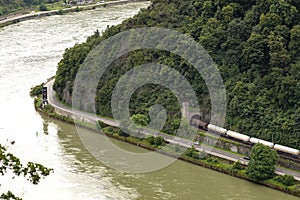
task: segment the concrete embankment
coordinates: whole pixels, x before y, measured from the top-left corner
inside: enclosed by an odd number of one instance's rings
[[[5,26],[17,23],[23,21],[41,17],[55,15],[59,15],[72,12],[76,12],[80,11],[89,10],[95,9],[99,7],[107,7],[115,5],[120,5],[130,3],[141,2],[146,1],[148,0],[119,0],[117,1],[113,1],[101,3],[93,4],[82,6],[75,6],[70,8],[66,8],[61,10],[53,10],[49,11],[33,12],[31,13],[9,18],[2,18],[2,21],[0,18],[0,28]]]

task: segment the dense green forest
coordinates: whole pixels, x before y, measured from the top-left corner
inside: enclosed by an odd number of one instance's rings
[[[152,5],[147,9],[142,9],[139,14],[117,26],[110,27],[101,35],[97,32],[83,44],[78,44],[65,51],[63,58],[59,63],[54,87],[60,99],[71,104],[72,87],[78,68],[85,58],[89,51],[102,41],[122,31],[138,27],[163,27],[177,30],[191,36],[207,50],[217,64],[223,78],[226,87],[228,106],[225,127],[245,134],[292,147],[300,148],[300,27],[300,0],[152,0]],[[158,62],[174,68],[187,78],[197,93],[200,107],[209,110],[210,100],[206,86],[200,75],[183,59],[167,52],[153,50],[151,51],[135,51],[121,58],[112,65],[100,80],[96,99],[97,103],[97,112],[102,115],[111,116],[110,99],[114,87],[119,78],[127,71],[135,66],[151,62]],[[180,117],[180,107],[172,92],[158,85],[146,85],[134,93],[130,103],[130,114],[142,114],[147,115],[149,107],[154,104],[162,104],[168,110],[168,116],[164,131],[171,133],[178,125]]]
[[[45,4],[48,3],[53,3],[58,2],[63,0],[0,0],[0,15],[2,15],[10,13],[16,11],[21,8],[24,8],[32,6]]]

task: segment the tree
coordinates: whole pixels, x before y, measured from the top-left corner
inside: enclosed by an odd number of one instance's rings
[[[148,121],[149,121],[147,117],[145,115],[139,114],[135,114],[137,115],[133,115],[131,118],[134,123],[139,126],[144,127],[142,126],[146,126],[148,125]]]
[[[206,24],[202,26],[201,36],[199,37],[199,41],[202,46],[211,54],[212,53],[217,53],[215,52],[221,48],[221,44],[224,42],[225,28],[221,21],[216,18],[209,18]]]
[[[300,135],[300,129],[295,129],[294,117],[300,105],[300,67],[300,24],[300,3],[296,0],[224,0],[220,1],[206,0],[200,1],[192,0],[153,0],[149,9],[142,9],[139,14],[119,25],[109,27],[101,35],[97,32],[84,43],[66,50],[63,59],[59,63],[54,85],[54,89],[61,101],[71,104],[73,84],[78,70],[90,51],[103,41],[120,32],[134,28],[149,27],[156,27],[173,28],[185,34],[190,35],[206,49],[220,70],[228,96],[228,110],[226,118],[226,128],[231,128],[251,136],[278,143],[294,148],[299,148]],[[173,68],[184,76],[192,86],[197,96],[197,102],[190,104],[199,105],[202,112],[208,113],[211,107],[211,102],[208,89],[200,73],[187,61],[174,53],[159,50],[141,49],[122,56],[113,63],[99,79],[96,96],[96,106],[97,114],[104,116],[112,117],[111,98],[115,86],[121,77],[136,66],[148,63],[160,63]],[[136,90],[130,99],[129,110],[131,116],[138,113],[149,117],[149,109],[154,105],[161,105],[167,112],[166,122],[161,132],[174,135],[180,124],[181,120],[180,105],[174,93],[158,84],[146,84]],[[171,83],[181,89],[180,81],[173,81],[174,74],[162,69],[161,74]],[[127,90],[123,84],[124,90],[118,95],[119,107],[123,105],[123,93]],[[133,127],[123,125],[128,129],[136,130],[134,134],[138,135],[138,123]],[[185,93],[186,99],[190,99],[189,95]],[[190,135],[188,132],[181,135]]]
[[[268,147],[261,144],[257,144],[252,148],[251,155],[251,159],[248,166],[247,171],[248,176],[253,179],[257,181],[260,181],[272,178],[274,177],[275,165],[277,161],[278,157],[277,152],[273,150]]]
[[[253,68],[257,69],[258,67],[256,66],[261,66],[261,70],[259,71],[266,71],[265,66],[267,66],[266,58],[267,52],[266,54],[267,44],[265,37],[262,35],[258,33],[252,32],[250,36],[243,46],[242,55],[246,66],[242,66],[242,71],[245,71],[250,69],[248,68]]]
[[[289,66],[290,64],[290,57],[288,52],[285,46],[284,38],[281,36],[275,35],[274,31],[273,33],[272,31],[268,37],[268,46],[270,50],[269,52],[270,58],[269,64],[271,68],[275,67],[279,67],[284,68]]]
[[[23,176],[33,184],[37,184],[39,183],[41,178],[44,177],[48,176],[53,170],[54,169],[44,167],[43,165],[37,163],[29,162],[25,166],[21,164],[20,159],[16,157],[12,154],[7,152],[7,148],[1,145],[0,146],[0,175],[4,176],[4,175],[8,173],[12,173],[17,176]],[[22,199],[17,197],[10,191],[9,191],[5,194],[4,192],[0,197],[0,199],[11,199],[20,200]]]
[[[31,88],[30,92],[30,96],[32,97],[37,96],[42,94],[42,90],[44,85],[43,83],[41,84]]]
[[[299,57],[300,55],[300,26],[298,25],[294,26],[291,30],[291,34],[290,38],[291,37],[289,45],[289,49],[292,55],[292,58],[295,59]]]

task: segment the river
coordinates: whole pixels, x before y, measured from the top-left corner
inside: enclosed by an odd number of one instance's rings
[[[171,165],[161,170],[145,174],[128,174],[107,167],[95,159],[84,147],[81,142],[74,126],[43,117],[36,113],[33,106],[33,100],[29,96],[29,91],[31,87],[44,81],[55,74],[57,64],[62,57],[65,48],[71,47],[76,43],[82,42],[97,29],[101,32],[109,25],[117,24],[137,13],[140,8],[146,8],[150,3],[144,3],[129,4],[58,16],[52,16],[26,21],[0,29],[0,128],[0,142],[8,147],[9,151],[20,157],[23,162],[32,161],[37,162],[54,169],[54,173],[42,180],[39,185],[32,185],[23,178],[17,177],[13,180],[11,174],[0,177],[0,192],[11,191],[26,200],[58,200],[123,199],[166,199],[237,200],[263,200],[267,199],[278,200],[293,200],[298,198],[261,186],[180,161],[177,161]],[[123,148],[140,153],[146,150],[118,141],[113,141]],[[85,133],[101,139],[102,136],[86,130]],[[14,145],[10,145],[10,141],[15,141]]]

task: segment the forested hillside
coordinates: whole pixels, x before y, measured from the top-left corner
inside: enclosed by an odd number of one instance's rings
[[[0,15],[9,14],[7,13],[13,12],[21,8],[28,7],[35,5],[40,5],[46,3],[52,3],[62,1],[60,0],[0,0]]]
[[[74,79],[80,65],[90,50],[101,41],[124,30],[137,27],[162,27],[174,29],[190,35],[208,51],[217,64],[226,86],[228,105],[226,127],[230,129],[266,140],[293,147],[300,148],[300,26],[300,0],[294,0],[160,0],[153,0],[152,5],[131,19],[125,21],[120,25],[108,28],[101,37],[97,31],[85,44],[78,44],[67,50],[59,64],[54,88],[57,92],[60,99],[69,103]],[[188,79],[197,93],[201,108],[209,108],[210,102],[206,86],[199,74],[181,58],[170,53],[152,50],[154,51],[136,51],[116,61],[106,73],[106,77],[99,82],[97,95],[98,113],[102,115],[111,116],[110,99],[113,88],[120,77],[132,67],[152,61],[160,62],[177,70]],[[178,125],[180,114],[180,108],[174,95],[169,91],[157,85],[148,85],[138,89],[131,99],[130,110],[132,114],[140,113],[147,114],[150,106],[158,103],[164,105],[168,110],[168,118],[164,131],[171,133]]]

